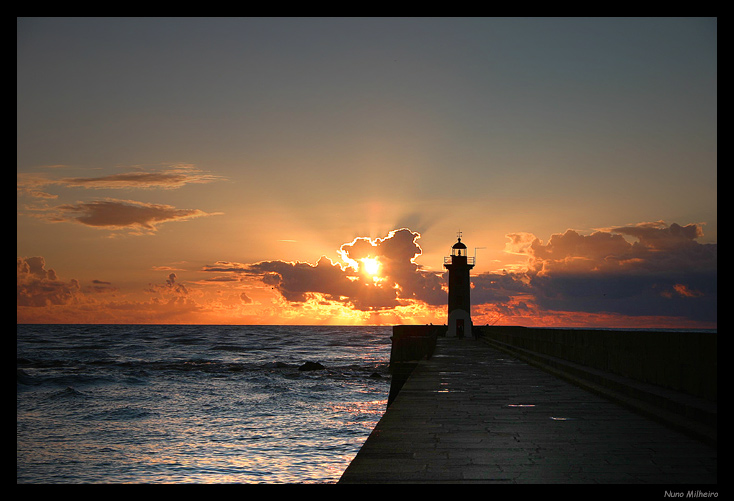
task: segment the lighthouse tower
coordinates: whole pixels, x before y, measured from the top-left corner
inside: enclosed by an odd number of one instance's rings
[[[471,319],[470,284],[470,270],[475,266],[475,258],[467,256],[467,246],[461,242],[461,232],[459,232],[458,240],[452,247],[451,255],[444,258],[444,267],[449,271],[448,284],[448,324],[447,337],[471,337],[472,323]]]

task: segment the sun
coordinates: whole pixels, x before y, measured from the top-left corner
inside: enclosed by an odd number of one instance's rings
[[[372,276],[377,275],[380,269],[380,261],[376,258],[369,257],[360,259],[363,265],[364,272]]]

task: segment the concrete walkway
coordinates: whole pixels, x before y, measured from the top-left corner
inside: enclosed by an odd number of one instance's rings
[[[508,484],[537,483],[594,484],[715,484],[717,480],[717,449],[682,434],[473,339],[439,338],[433,357],[420,363],[341,478],[340,483],[493,483]]]

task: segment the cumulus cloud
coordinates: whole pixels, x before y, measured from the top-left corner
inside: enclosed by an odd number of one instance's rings
[[[509,275],[511,280],[494,282],[500,287],[486,285],[492,277],[478,277],[474,280],[479,286],[479,297],[508,291],[507,297],[516,288],[529,296],[541,308],[558,311],[607,312],[638,316],[646,315],[679,316],[706,322],[716,322],[717,284],[717,245],[695,242],[703,233],[701,226],[697,224],[682,226],[675,223],[668,225],[660,221],[610,228],[583,235],[574,230],[552,235],[547,244],[529,234],[508,234],[507,251],[528,256],[527,271]]]
[[[181,294],[188,294],[188,291],[184,284],[175,282],[177,277],[175,273],[170,273],[165,283],[166,287],[171,290]]]
[[[417,242],[421,235],[406,228],[391,231],[385,238],[359,237],[340,246],[339,253],[345,263],[336,263],[323,255],[315,264],[304,262],[267,261],[251,264],[245,264],[220,261],[204,267],[203,271],[240,274],[257,277],[265,284],[276,290],[289,302],[300,303],[313,299],[341,303],[362,311],[391,309],[417,301],[438,305],[445,304],[446,294],[442,289],[443,279],[434,273],[424,271],[414,260],[423,253]],[[369,261],[373,267],[365,266]]]
[[[695,240],[704,234],[699,224],[683,225],[656,222],[610,228],[584,235],[574,230],[552,235],[546,243],[529,233],[508,234],[507,252],[527,257],[526,266],[521,271],[482,273],[472,277],[472,304],[477,315],[501,315],[508,316],[566,314],[570,312],[650,317],[655,316],[684,317],[696,321],[716,323],[716,277],[717,261],[715,244],[700,244]],[[343,262],[339,263],[322,256],[317,263],[271,261],[249,264],[219,261],[202,269],[225,276],[256,277],[264,284],[279,292],[285,300],[297,304],[312,300],[329,301],[363,311],[389,310],[413,304],[421,304],[440,308],[446,305],[446,274],[426,271],[415,261],[423,253],[418,243],[419,234],[402,227],[381,238],[359,237],[341,246],[338,252]]]
[[[56,206],[54,211],[50,211],[45,218],[53,222],[73,222],[93,227],[111,229],[126,229],[139,233],[144,232],[151,233],[156,231],[158,225],[166,222],[187,220],[205,216],[213,215],[217,213],[207,213],[198,209],[179,209],[169,205],[145,203],[129,200],[107,199]]]
[[[46,263],[43,257],[38,256],[34,257],[17,257],[17,306],[41,307],[51,305],[60,305],[69,304],[75,301],[80,293],[80,286],[77,280],[64,281],[59,279],[54,270],[45,268]]]
[[[148,292],[158,293],[166,296],[181,297],[186,296],[189,292],[187,288],[183,283],[177,282],[177,275],[174,273],[169,273],[167,277],[163,283],[153,284],[149,284]]]
[[[92,279],[88,285],[81,285],[77,279],[62,280],[53,269],[47,269],[44,257],[17,257],[17,323],[195,323],[202,320],[201,315],[207,315],[210,311],[190,297],[197,296],[197,291],[192,292],[174,273],[169,273],[162,282],[150,284],[143,292],[152,294],[147,301],[140,301],[127,293],[123,294],[107,280]],[[247,304],[246,297],[242,296],[239,301]],[[216,320],[216,316],[208,319]]]
[[[53,269],[46,269],[46,260],[42,257],[37,256],[33,257],[17,257],[17,306],[43,307],[48,306],[89,304],[94,302],[93,296],[113,293],[119,290],[108,281],[93,279],[87,284],[82,284],[76,279],[62,280]]]
[[[529,258],[529,271],[538,275],[566,273],[595,272],[666,273],[690,270],[715,271],[717,267],[717,244],[700,244],[694,240],[703,235],[701,225],[691,224],[684,227],[674,223],[669,226],[662,222],[656,222],[613,228],[584,235],[569,229],[565,233],[552,235],[546,245],[536,238],[523,250]],[[630,243],[622,235],[631,236],[638,240]]]
[[[417,242],[420,237],[419,233],[406,228],[390,231],[385,238],[372,239],[365,237],[356,238],[350,243],[340,246],[340,254],[344,260],[360,270],[360,262],[364,268],[365,260],[376,259],[379,264],[379,274],[389,287],[395,288],[398,293],[398,297],[402,299],[412,299],[424,302],[431,305],[438,305],[446,303],[446,293],[442,289],[443,280],[440,275],[422,270],[420,265],[415,261],[423,252]]]

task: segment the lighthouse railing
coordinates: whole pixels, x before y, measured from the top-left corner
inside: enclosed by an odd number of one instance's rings
[[[463,259],[466,259],[466,264],[471,265],[475,265],[475,257],[471,256],[444,256],[444,264],[453,264],[452,258],[457,257],[459,257]]]

